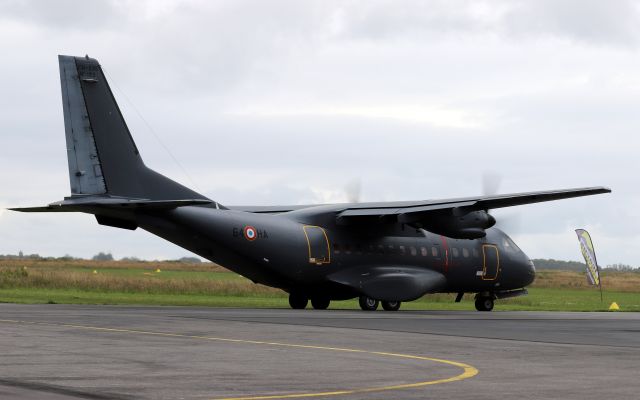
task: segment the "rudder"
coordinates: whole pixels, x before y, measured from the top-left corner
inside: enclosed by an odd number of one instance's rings
[[[87,112],[74,57],[64,56],[59,56],[59,62],[65,131],[70,184],[72,195],[81,195],[102,194],[106,193],[106,187],[92,129]]]

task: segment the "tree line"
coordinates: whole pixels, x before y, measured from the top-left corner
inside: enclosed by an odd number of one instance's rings
[[[65,255],[60,257],[42,256],[38,254],[25,254],[21,251],[17,254],[0,254],[0,260],[18,259],[31,260],[62,261],[87,260],[87,259],[80,257],[76,257],[69,255]],[[112,261],[135,262],[140,262],[149,261],[133,257],[123,257],[118,260],[116,260],[110,252],[100,252],[89,259],[89,260],[98,261]],[[201,258],[185,256],[178,259],[170,260],[163,260],[161,261],[187,263],[201,263]],[[157,262],[159,260],[152,260]]]

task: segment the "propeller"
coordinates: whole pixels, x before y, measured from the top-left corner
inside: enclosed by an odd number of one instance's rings
[[[350,181],[345,185],[344,189],[347,199],[348,203],[359,203],[361,198],[361,191],[362,187],[361,180],[357,178]]]
[[[498,211],[496,215],[488,209],[487,212],[495,218],[497,222],[495,226],[501,230],[511,234],[517,233],[519,231],[520,221],[520,214],[515,212]],[[493,172],[484,172],[482,176],[482,191],[484,196],[493,196],[498,194],[502,181],[502,177],[500,174]]]
[[[482,176],[482,194],[485,196],[492,196],[498,194],[499,189],[502,181],[502,178],[500,174],[493,172],[484,172]]]

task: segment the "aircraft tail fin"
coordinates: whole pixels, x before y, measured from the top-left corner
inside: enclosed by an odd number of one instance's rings
[[[72,197],[98,195],[136,199],[165,200],[196,199],[208,199],[204,196],[146,167],[143,161],[117,104],[100,65],[97,60],[87,57],[78,57],[59,55],[59,62],[70,182]]]

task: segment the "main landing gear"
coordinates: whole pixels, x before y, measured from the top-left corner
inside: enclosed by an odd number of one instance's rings
[[[359,300],[359,304],[362,310],[367,311],[373,311],[377,310],[380,303],[385,311],[398,311],[402,303],[399,301],[381,301],[365,296],[360,296]],[[289,294],[289,304],[292,309],[305,309],[309,302],[309,298],[301,293],[293,292]],[[313,297],[310,299],[312,307],[317,310],[326,310],[330,304],[330,298],[321,296],[319,297]]]
[[[401,303],[400,301],[379,301],[375,299],[371,298],[367,296],[359,296],[359,304],[362,310],[367,311],[375,311],[380,303],[381,303],[384,310],[389,311],[395,311],[399,310]]]
[[[359,299],[359,304],[362,310],[367,311],[374,311],[378,308],[379,302],[379,301],[369,297],[365,296],[360,296]]]
[[[325,310],[329,307],[330,303],[330,299],[325,297],[317,297],[311,299],[311,303],[313,308],[317,310]]]
[[[398,311],[400,307],[401,303],[400,301],[382,301],[381,304],[384,310],[387,311]]]
[[[305,309],[308,303],[308,298],[305,296],[301,294],[297,293],[290,293],[289,296],[289,303],[292,309]]]
[[[292,309],[304,309],[307,307],[309,300],[305,295],[298,293],[289,293],[289,303]],[[320,310],[324,310],[328,308],[330,304],[330,299],[325,297],[312,297],[311,300],[312,308]]]

